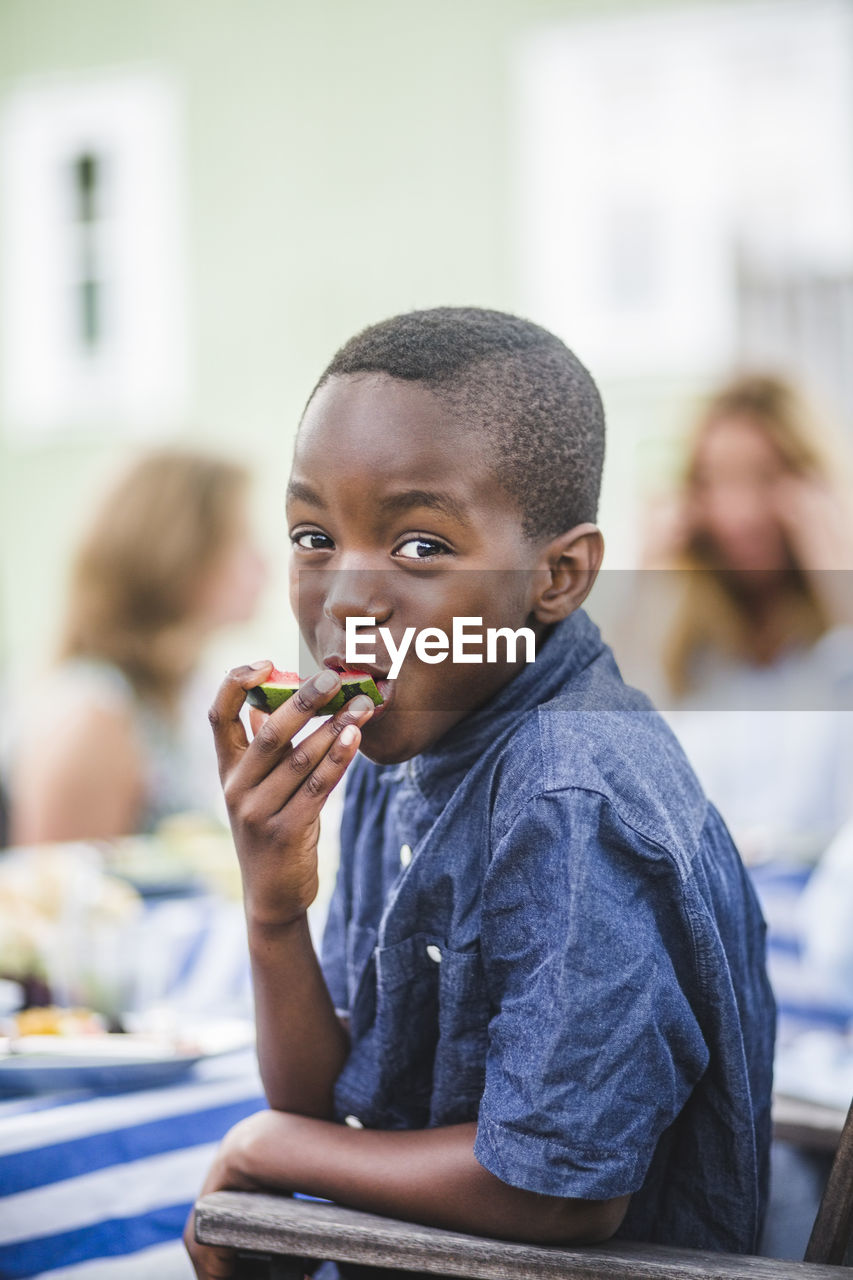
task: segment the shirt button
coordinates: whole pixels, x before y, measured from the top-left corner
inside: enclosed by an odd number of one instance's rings
[[[442,954],[440,948],[434,944],[431,944],[426,947],[426,953],[429,958],[436,963],[440,963],[442,959]]]
[[[362,1121],[357,1116],[350,1114],[345,1117],[344,1123],[348,1126],[354,1129],[363,1129],[364,1126]]]
[[[402,844],[400,851],[400,863],[403,868],[407,868],[412,861],[413,851],[411,847],[407,844]]]

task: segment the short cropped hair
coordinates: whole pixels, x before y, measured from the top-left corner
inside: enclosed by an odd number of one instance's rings
[[[524,535],[535,541],[554,537],[575,525],[596,519],[604,452],[604,413],[598,390],[589,372],[561,340],[545,329],[512,314],[476,308],[444,307],[401,314],[369,327],[350,339],[336,354],[315,386],[315,393],[330,377],[375,372],[422,384],[447,402],[452,411],[486,438],[497,480],[520,508]]]

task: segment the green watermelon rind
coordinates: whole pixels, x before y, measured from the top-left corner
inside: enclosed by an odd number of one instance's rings
[[[315,711],[313,716],[324,716],[333,714],[359,694],[366,694],[376,706],[380,705],[383,700],[372,677],[367,676],[356,679],[343,678],[343,684],[333,698]],[[282,683],[268,682],[255,687],[247,691],[247,701],[249,705],[267,713],[273,712],[290,699],[300,686],[293,682]]]

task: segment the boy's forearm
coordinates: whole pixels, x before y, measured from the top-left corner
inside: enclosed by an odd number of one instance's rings
[[[532,1242],[600,1241],[612,1235],[623,1218],[629,1197],[604,1202],[576,1200],[541,1195],[509,1186],[487,1171],[474,1157],[475,1123],[413,1131],[354,1130],[331,1122],[269,1111],[251,1117],[233,1129],[223,1148],[219,1185],[249,1189],[299,1190],[362,1210],[464,1232]]]
[[[276,1110],[293,1112],[301,1116],[332,1117],[333,1088],[349,1050],[348,1036],[335,1012],[309,933],[307,917],[303,916],[285,926],[259,925],[248,919],[248,934],[254,986],[258,1060],[267,1100]]]

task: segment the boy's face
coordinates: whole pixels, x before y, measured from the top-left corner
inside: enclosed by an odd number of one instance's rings
[[[523,536],[520,510],[494,479],[482,435],[466,427],[425,386],[377,374],[331,378],[312,398],[300,428],[287,500],[287,519],[292,546],[291,599],[305,641],[318,664],[339,667],[345,659],[345,618],[374,616],[399,646],[405,628],[439,628],[451,639],[454,617],[482,617],[482,627],[531,627],[539,638],[544,628],[530,613],[538,591],[549,577],[538,547]],[[454,664],[450,655],[434,666],[418,659],[412,642],[397,679],[388,683],[385,704],[363,728],[362,751],[381,764],[406,760],[435,743],[453,725],[492,697],[524,663],[524,644],[519,644],[517,662]],[[364,632],[377,661],[351,663],[381,679],[390,671],[391,656],[377,633]]]

